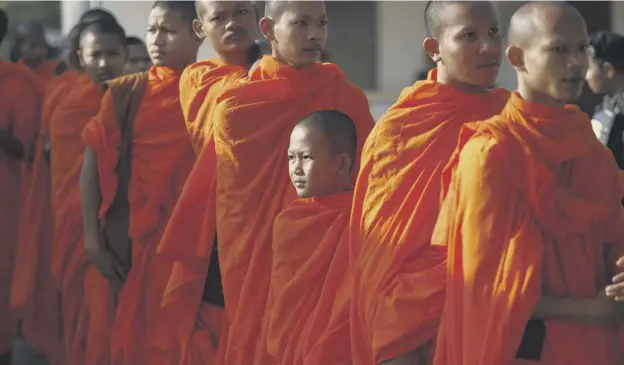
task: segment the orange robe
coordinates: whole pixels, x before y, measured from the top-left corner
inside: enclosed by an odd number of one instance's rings
[[[170,335],[171,341],[175,340],[169,329],[161,327],[160,315],[163,295],[171,270],[171,261],[155,253],[167,222],[194,161],[194,154],[179,103],[179,83],[181,71],[176,71],[166,67],[156,66],[150,69],[145,93],[133,126],[132,168],[129,189],[130,217],[130,236],[133,240],[132,255],[132,267],[118,299],[117,315],[112,336],[112,364],[143,365],[174,364],[180,354],[167,348],[160,352],[157,344],[159,337]],[[119,158],[118,145],[120,141],[112,95],[107,93],[98,116],[84,129],[83,138],[97,156],[102,202],[100,217],[104,216],[114,198],[117,187],[117,175],[115,169]]]
[[[62,61],[56,60],[46,60],[42,62],[39,66],[35,68],[31,68],[20,60],[19,64],[29,68],[34,74],[38,80],[42,87],[46,88],[49,83],[57,76],[57,70],[61,62]]]
[[[351,323],[354,363],[360,365],[374,365],[407,353],[428,343],[436,334],[444,300],[445,257],[443,252],[431,248],[430,241],[440,204],[441,173],[455,149],[460,128],[466,122],[485,119],[499,112],[510,94],[505,89],[495,89],[485,94],[469,94],[461,92],[451,86],[436,82],[437,70],[432,70],[427,80],[418,82],[403,90],[398,100],[377,123],[365,145],[362,156],[362,166],[355,188],[351,227],[351,261],[354,271],[354,296],[352,302]]]
[[[271,56],[265,56],[247,81],[236,84],[223,93],[215,112],[215,146],[217,157],[217,192],[216,196],[217,234],[219,242],[219,257],[224,292],[227,326],[221,336],[218,365],[247,364],[268,365],[266,339],[262,331],[271,271],[272,222],[284,205],[295,198],[295,190],[290,181],[287,166],[287,151],[291,130],[306,114],[323,109],[334,109],[344,112],[354,120],[358,135],[358,146],[363,144],[374,123],[365,94],[347,80],[342,71],[334,64],[316,64],[306,69],[297,70],[281,64]],[[354,174],[358,172],[359,158],[354,169]]]
[[[32,73],[18,65],[0,61],[0,81],[2,85],[0,99],[0,131],[11,131],[12,135],[21,142],[25,152],[24,160],[20,161],[6,155],[3,150],[0,150],[0,179],[2,186],[0,192],[0,250],[0,299],[0,354],[10,350],[17,331],[17,318],[10,310],[11,287],[14,267],[18,244],[20,204],[26,189],[21,186],[28,184],[27,179],[31,165],[25,162],[30,158],[29,154],[36,140],[40,121],[39,111],[41,106],[42,93]]]
[[[68,72],[55,80],[47,86],[41,111],[41,124],[35,150],[34,161],[20,215],[19,230],[19,245],[16,255],[11,297],[11,306],[22,322],[22,333],[29,345],[45,356],[51,365],[65,365],[61,326],[61,312],[59,298],[60,294],[50,275],[51,271],[54,227],[51,208],[50,175],[49,165],[45,158],[45,147],[48,142],[50,120],[59,103],[74,84],[79,75],[75,72]]]
[[[351,294],[351,282],[349,274],[349,219],[353,194],[349,191],[335,195],[296,200],[282,211],[275,219],[273,231],[271,287],[269,300],[267,336],[268,351],[277,364],[288,365],[351,365],[349,318],[349,305]]]
[[[52,275],[61,292],[61,301],[66,358],[69,365],[82,365],[86,364],[105,365],[108,360],[108,346],[98,338],[91,340],[94,332],[106,333],[110,328],[114,312],[111,303],[105,302],[109,290],[107,281],[97,273],[96,269],[91,265],[85,251],[84,233],[80,198],[79,181],[85,146],[81,138],[82,130],[98,112],[103,95],[103,87],[90,79],[88,75],[82,74],[74,81],[71,88],[57,106],[50,120],[50,166],[52,190],[52,211],[54,222],[54,246],[52,258]],[[102,299],[94,304],[89,304],[88,293],[97,292]],[[102,311],[99,306],[104,306],[109,312]]]
[[[545,319],[545,336],[540,362],[515,359],[526,325],[542,294],[579,298],[594,298],[610,281],[616,259],[624,253],[624,228],[620,199],[624,194],[619,185],[619,172],[612,155],[593,135],[589,118],[576,107],[556,108],[525,102],[515,92],[501,115],[480,123],[475,131],[466,129],[460,139],[458,156],[444,175],[450,186],[435,229],[433,243],[448,247],[447,298],[439,334],[435,359],[435,365],[475,365],[538,364],[559,365],[624,364],[624,343],[617,335],[623,326],[602,327]]]
[[[208,243],[212,244],[216,230],[215,205],[216,182],[215,155],[212,119],[211,115],[221,91],[230,83],[247,75],[247,71],[239,67],[225,64],[216,58],[194,64],[186,68],[180,79],[180,102],[186,123],[198,160],[190,173],[162,237],[158,252],[174,262],[171,275],[163,300],[166,320],[173,324],[180,350],[180,365],[203,364],[212,364],[216,359],[217,344],[223,315],[223,309],[201,301],[210,262],[212,250],[202,251],[202,246]],[[161,349],[172,344],[167,342],[160,344]]]

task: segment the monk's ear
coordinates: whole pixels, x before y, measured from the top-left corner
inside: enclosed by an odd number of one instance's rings
[[[439,43],[436,39],[429,37],[427,37],[423,42],[423,47],[425,51],[433,61],[433,62],[437,63],[442,60],[440,54],[439,49]]]
[[[206,35],[203,28],[203,23],[198,19],[194,19],[192,23],[192,26],[193,32],[197,38],[201,41],[203,41],[206,37]]]
[[[274,41],[275,39],[274,31],[275,21],[271,18],[267,17],[263,17],[260,21],[259,24],[260,30],[266,39],[270,41]]]
[[[350,156],[346,153],[342,153],[339,157],[340,157],[340,162],[339,171],[341,175],[350,175],[351,169],[352,164],[353,166],[353,162]]]
[[[604,62],[603,67],[604,74],[606,75],[608,79],[614,79],[617,75],[617,71],[613,65],[609,62]]]
[[[81,48],[77,48],[79,49],[76,51],[77,56],[81,66],[84,65],[83,57],[83,53]]]
[[[509,45],[506,50],[506,55],[510,64],[514,68],[519,71],[526,71],[524,59],[524,51],[519,46]]]

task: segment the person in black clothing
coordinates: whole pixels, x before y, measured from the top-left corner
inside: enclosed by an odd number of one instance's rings
[[[588,85],[594,93],[604,95],[603,103],[597,107],[592,119],[592,127],[598,139],[612,151],[620,169],[624,170],[624,36],[605,31],[601,31],[591,36],[589,49],[590,57],[590,66],[586,76]]]

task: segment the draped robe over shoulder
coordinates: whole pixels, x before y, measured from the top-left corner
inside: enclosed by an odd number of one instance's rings
[[[118,307],[112,337],[112,364],[139,365],[171,365],[180,355],[173,333],[161,317],[162,313],[161,306],[163,295],[171,270],[171,261],[155,253],[167,222],[194,161],[194,153],[184,122],[179,100],[179,81],[182,70],[176,70],[163,66],[154,66],[149,71],[146,90],[136,117],[133,123],[131,176],[129,186],[130,220],[129,234],[132,239],[132,267],[118,299]],[[117,185],[116,167],[119,157],[120,134],[117,125],[115,108],[111,94],[107,92],[99,113],[84,130],[83,138],[97,156],[102,202],[100,210],[100,218],[104,217],[115,196]],[[161,347],[161,343],[168,343],[167,349]],[[162,336],[169,338],[161,342]]]
[[[616,271],[615,262],[624,252],[624,229],[620,199],[624,193],[619,184],[619,172],[612,155],[593,135],[589,118],[576,107],[554,108],[525,101],[515,92],[501,114],[462,131],[457,154],[444,176],[449,190],[436,225],[433,242],[448,248],[447,300],[438,337],[435,365],[473,365],[542,364],[555,365],[624,364],[624,344],[618,334],[623,326],[602,327],[552,320],[544,320],[546,334],[539,361],[515,359],[527,323],[542,294],[579,298],[596,297]]]
[[[268,355],[263,327],[271,272],[271,250],[273,221],[284,205],[295,198],[295,191],[290,182],[287,166],[287,150],[291,131],[300,120],[311,112],[324,109],[334,109],[347,113],[355,123],[360,147],[374,124],[365,94],[346,79],[342,71],[334,64],[315,64],[306,69],[297,70],[282,64],[270,56],[265,56],[249,78],[230,87],[223,93],[215,111],[215,145],[217,160],[216,222],[219,244],[219,258],[223,284],[227,325],[220,339],[219,365],[256,363],[262,365],[271,360]],[[355,175],[359,165],[358,159],[354,171]]]
[[[439,209],[442,171],[455,149],[460,129],[464,123],[487,118],[501,111],[509,94],[506,90],[498,88],[483,94],[468,94],[436,81],[437,70],[432,70],[427,81],[420,81],[403,90],[398,100],[377,123],[367,141],[362,154],[362,165],[354,193],[351,228],[351,261],[354,271],[354,293],[351,318],[354,363],[360,365],[375,365],[383,361],[397,357],[428,343],[436,334],[444,302],[445,254],[430,247],[430,239]]]

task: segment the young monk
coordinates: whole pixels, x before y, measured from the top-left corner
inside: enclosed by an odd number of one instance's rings
[[[268,351],[276,364],[309,365],[323,364],[352,365],[349,332],[349,304],[350,294],[348,228],[352,198],[353,181],[351,175],[357,152],[357,133],[352,120],[343,113],[333,110],[321,110],[306,116],[291,133],[288,154],[290,179],[295,188],[298,198],[287,205],[275,220],[273,228],[271,287],[269,298],[267,336]]]
[[[295,195],[287,173],[274,167],[286,164],[289,135],[295,125],[306,115],[316,110],[333,109],[346,113],[355,123],[358,137],[358,145],[362,145],[374,123],[369,108],[365,94],[346,79],[342,71],[335,64],[322,64],[317,62],[326,43],[328,19],[323,1],[270,1],[266,3],[265,16],[260,22],[260,29],[272,45],[272,55],[263,57],[256,68],[244,82],[234,84],[225,91],[216,107],[214,119],[217,179],[216,184],[216,227],[218,240],[228,244],[219,246],[219,260],[222,276],[227,326],[221,338],[218,364],[267,364],[266,336],[262,333],[271,272],[271,253],[273,221],[285,203],[292,201]],[[358,171],[360,161],[356,160],[353,172]],[[203,229],[211,229],[207,222]]]
[[[112,336],[112,364],[148,364],[152,365],[176,363],[180,355],[171,328],[162,328],[161,305],[164,290],[171,271],[170,261],[156,254],[156,249],[172,210],[194,161],[194,154],[180,107],[179,94],[180,76],[185,67],[196,61],[200,40],[192,31],[192,22],[197,17],[193,1],[156,1],[149,14],[146,41],[154,66],[145,74],[137,74],[116,82],[105,96],[99,113],[84,130],[83,137],[87,144],[81,180],[82,202],[87,251],[92,261],[102,274],[115,283],[123,282],[123,288],[119,296],[117,315]],[[99,220],[106,218],[115,199],[127,199],[129,206],[126,219],[130,229],[120,233],[132,239],[131,257],[114,258],[118,251],[110,251],[109,244],[117,244],[101,237],[101,228],[107,228]],[[137,80],[144,84],[144,91],[134,93],[130,108],[140,107],[133,121],[125,121],[132,127],[131,132],[119,130],[117,118],[118,114],[112,92],[131,85],[137,85]],[[119,161],[129,162],[126,157],[131,158],[127,186],[117,184],[121,176],[115,171]],[[131,154],[119,150],[118,145],[131,142]]]
[[[102,333],[107,334],[111,326],[115,308],[106,301],[109,290],[107,281],[97,275],[93,266],[89,264],[84,249],[84,241],[78,184],[85,145],[80,138],[83,128],[98,112],[104,93],[104,83],[122,74],[126,59],[125,34],[122,28],[115,22],[101,20],[87,23],[79,23],[80,42],[77,52],[84,73],[77,78],[50,117],[50,169],[52,188],[52,210],[54,221],[54,249],[52,269],[53,276],[60,286],[67,364],[109,364],[109,354],[106,337],[102,338]],[[100,338],[94,338],[92,334],[98,334]]]
[[[50,82],[53,77],[61,74],[66,70],[66,65],[58,60],[48,60],[50,48],[45,38],[45,30],[42,24],[37,22],[25,22],[18,25],[15,29],[15,37],[11,49],[11,61],[18,62],[28,67],[33,71],[44,87]]]
[[[125,71],[126,74],[130,74],[140,72],[144,72],[148,70],[151,66],[151,62],[145,43],[140,39],[136,37],[132,36],[131,37],[127,37],[126,41],[128,49],[128,60],[126,64]]]
[[[499,18],[493,4],[489,2],[432,1],[426,5],[425,20],[429,34],[422,46],[437,66],[427,79],[403,90],[398,100],[377,123],[363,150],[361,170],[355,188],[351,227],[351,252],[355,275],[351,317],[353,362],[359,365],[392,364],[426,364],[432,340],[436,334],[444,301],[445,266],[443,253],[430,247],[430,239],[439,208],[442,171],[454,151],[461,126],[465,123],[489,117],[501,111],[509,94],[505,89],[490,89],[496,79],[502,54]]]
[[[475,129],[466,128],[461,135],[457,154],[444,178],[450,185],[434,234],[433,243],[446,246],[448,250],[447,298],[437,343],[435,365],[500,365],[526,363],[557,365],[618,364],[624,361],[623,341],[618,336],[622,307],[604,295],[616,267],[616,262],[624,251],[624,228],[620,199],[624,193],[618,182],[618,169],[610,152],[594,137],[588,116],[574,106],[565,104],[580,97],[588,64],[588,38],[584,19],[573,7],[563,2],[533,3],[522,6],[513,16],[509,29],[507,57],[517,73],[518,88],[500,114],[479,124]]]
[[[247,75],[248,69],[258,56],[258,48],[253,40],[257,32],[257,9],[249,1],[219,1],[205,0],[196,2],[198,17],[194,22],[194,29],[199,38],[208,40],[217,53],[216,58],[198,62],[187,67],[180,78],[180,102],[189,134],[198,160],[191,172],[169,221],[158,250],[163,256],[175,262],[163,303],[166,313],[164,317],[174,325],[181,351],[180,364],[211,364],[215,362],[218,340],[223,312],[223,299],[217,249],[215,242],[215,211],[214,200],[216,177],[212,114],[218,97],[225,86]],[[210,210],[208,229],[203,229],[203,214]]]
[[[0,60],[0,77],[2,84],[0,91],[0,180],[2,184],[0,203],[0,247],[1,251],[0,256],[0,310],[0,363],[9,360],[11,347],[17,331],[17,320],[10,310],[10,296],[12,276],[18,236],[18,220],[23,179],[26,175],[22,172],[29,167],[26,163],[29,159],[28,153],[35,141],[41,101],[41,94],[37,80],[31,72],[23,67]],[[9,21],[6,13],[0,9],[0,44],[7,34]]]

